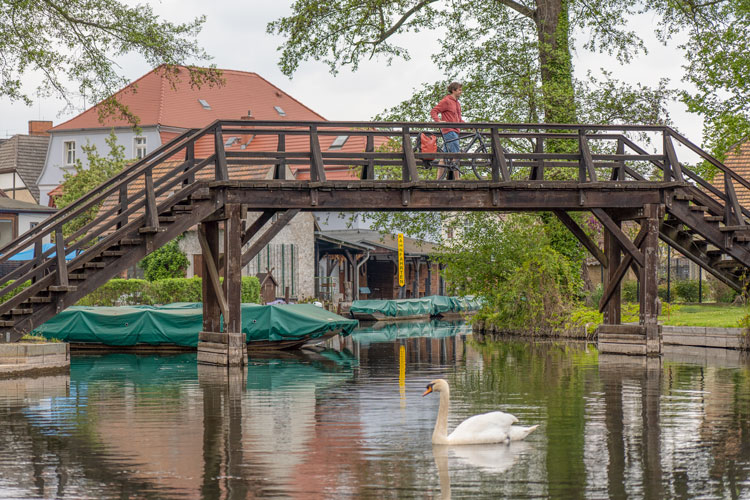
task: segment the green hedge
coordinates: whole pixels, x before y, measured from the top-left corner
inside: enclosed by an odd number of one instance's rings
[[[698,280],[679,280],[674,283],[673,287],[674,293],[682,302],[695,303],[699,301],[699,284]]]
[[[79,301],[77,305],[96,306],[141,305],[153,305],[177,302],[202,302],[202,278],[195,277],[193,278],[172,278],[153,281],[134,279],[112,279],[104,285]],[[260,303],[260,284],[257,278],[252,276],[242,278],[242,302],[249,303]]]

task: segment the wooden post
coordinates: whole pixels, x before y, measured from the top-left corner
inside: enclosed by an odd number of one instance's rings
[[[209,268],[210,264],[209,259],[213,260],[213,265],[218,268],[219,250],[219,232],[218,221],[209,221],[200,223],[199,231],[203,232],[206,240],[211,251],[211,255],[207,255],[204,251],[202,257],[202,278],[203,312],[203,330],[207,332],[220,332],[220,321],[221,309],[218,297],[211,284]]]
[[[242,249],[241,244],[242,237],[241,220],[241,204],[228,204],[224,206],[227,218],[225,222],[224,241],[224,279],[223,286],[228,308],[228,318],[224,318],[225,331],[229,333],[241,333],[241,285],[242,269],[240,265]]]
[[[604,228],[604,250],[606,257],[607,266],[604,285],[605,290],[612,280],[617,280],[616,272],[621,260],[621,249],[618,240],[610,231]],[[620,286],[618,284],[609,301],[604,312],[604,324],[621,324],[621,297]],[[616,223],[618,227],[621,227],[621,222],[617,219]]]
[[[658,254],[659,222],[663,214],[663,205],[653,204],[645,204],[644,210],[646,234],[642,247],[644,262],[641,273],[640,324],[645,327],[646,339],[646,351],[648,355],[657,355],[661,353],[661,334],[658,322]]]

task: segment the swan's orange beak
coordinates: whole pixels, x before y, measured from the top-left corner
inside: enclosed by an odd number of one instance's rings
[[[432,386],[430,385],[431,386],[427,386],[427,388],[425,392],[423,393],[423,397],[433,392]]]

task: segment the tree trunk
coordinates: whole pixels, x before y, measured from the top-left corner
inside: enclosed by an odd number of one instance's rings
[[[546,123],[575,123],[577,118],[574,100],[572,65],[569,34],[569,0],[537,0],[537,7],[534,18],[537,28],[539,43],[539,58],[543,97],[544,101],[543,105]]]

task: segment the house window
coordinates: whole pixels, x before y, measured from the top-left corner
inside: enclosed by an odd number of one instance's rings
[[[274,106],[274,108],[279,115],[280,116],[286,116],[286,112],[279,106]]]
[[[198,101],[204,110],[211,110],[211,107],[207,101],[203,99],[198,99]]]
[[[134,137],[134,159],[141,159],[145,157],[147,150],[147,141],[145,137]]]
[[[74,166],[76,159],[76,145],[75,141],[67,141],[63,143],[64,165],[67,166]]]

